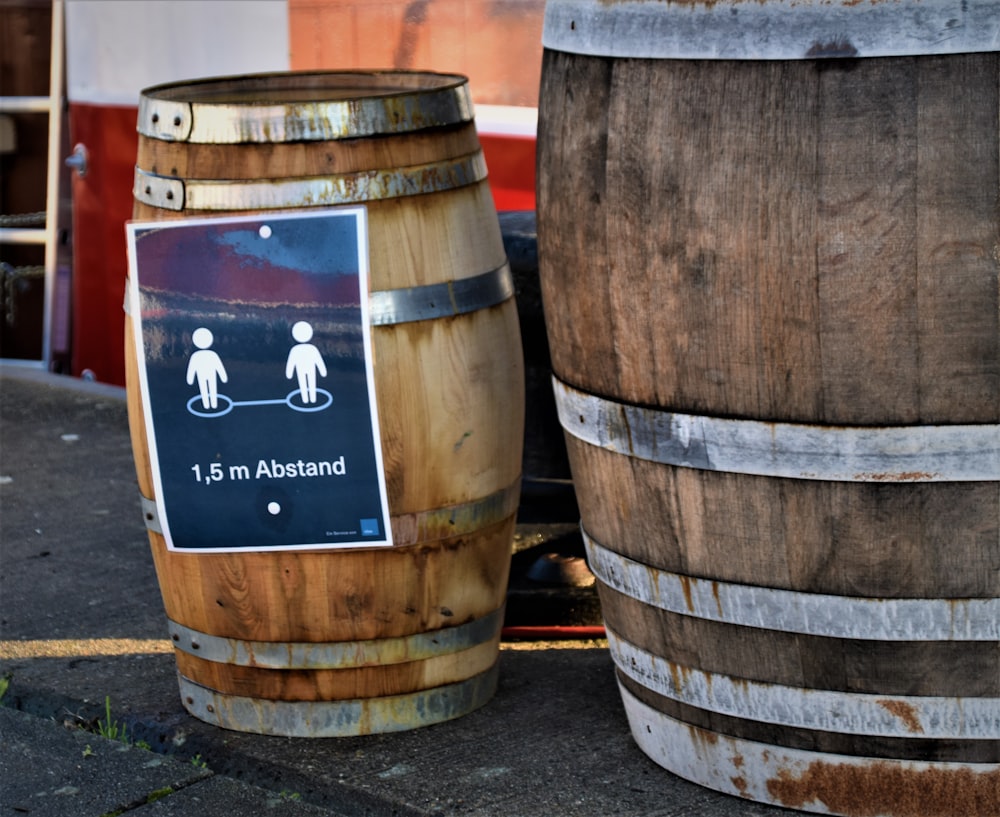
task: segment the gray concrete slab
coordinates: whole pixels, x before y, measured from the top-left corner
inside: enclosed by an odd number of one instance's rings
[[[180,790],[210,775],[208,771],[189,763],[95,735],[5,707],[0,708],[0,813],[38,815],[49,817],[89,817],[124,811]]]
[[[145,784],[136,787],[135,813],[238,817],[246,799],[246,813],[272,814],[263,807],[311,807],[340,815],[477,815],[480,817],[635,815],[636,817],[775,817],[789,812],[719,795],[674,777],[650,761],[631,741],[605,641],[505,643],[497,695],[484,708],[451,722],[405,733],[313,741],[228,732],[189,717],[180,702],[167,630],[146,537],[140,517],[122,392],[88,388],[66,378],[0,370],[0,674],[11,677],[1,704],[36,716],[56,719],[45,727],[45,754],[30,756],[31,734],[5,744],[3,817],[20,813],[62,815],[60,812],[18,812],[18,804],[39,805],[30,795],[67,786],[83,788],[82,772],[115,793],[134,773],[82,754],[96,736],[58,725],[93,728],[110,698],[114,718],[126,723],[133,739],[147,741],[166,769],[198,770],[191,760],[206,764],[212,787],[201,780],[153,803],[140,802]],[[106,801],[94,801],[73,814],[107,814]],[[65,769],[67,782],[52,779],[49,769]],[[111,759],[132,762],[139,752],[123,752]],[[520,530],[526,541],[537,541],[532,530]],[[17,788],[7,788],[6,780],[17,780]]]
[[[129,817],[191,817],[195,815],[224,815],[231,817],[328,817],[332,812],[302,802],[300,794],[287,790],[275,792],[240,783],[225,777],[215,776],[197,785],[183,788],[167,797],[162,797],[129,813]]]

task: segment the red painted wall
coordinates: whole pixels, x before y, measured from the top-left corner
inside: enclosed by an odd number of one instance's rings
[[[132,215],[132,185],[137,147],[136,123],[137,109],[132,107],[71,104],[69,122],[71,141],[85,144],[89,150],[88,169],[84,177],[73,176],[74,236],[73,316],[72,337],[72,373],[78,377],[88,370],[98,381],[124,385],[124,323],[123,304],[127,271],[127,257],[124,224]]]

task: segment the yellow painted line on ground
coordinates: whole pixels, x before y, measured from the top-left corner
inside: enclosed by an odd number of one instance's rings
[[[165,639],[128,639],[100,638],[98,639],[78,639],[10,640],[0,642],[0,660],[38,658],[100,656],[117,656],[141,654],[161,654],[174,652],[170,641]]]
[[[501,642],[500,647],[502,651],[527,651],[573,649],[608,649],[608,641],[603,639],[580,639],[578,640],[556,640],[513,642]]]
[[[0,642],[0,661],[19,659],[44,658],[72,658],[79,657],[166,654],[173,652],[173,645],[168,639],[128,639],[101,638],[97,639],[78,639],[10,640]],[[520,651],[550,649],[607,649],[607,640],[582,639],[578,640],[559,640],[501,643],[501,649],[507,651]]]

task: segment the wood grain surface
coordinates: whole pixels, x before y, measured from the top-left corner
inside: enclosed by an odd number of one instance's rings
[[[876,59],[745,63],[724,61],[612,60],[546,52],[539,127],[539,255],[554,372],[568,383],[593,393],[686,412],[767,420],[844,424],[996,423],[1000,417],[1000,312],[998,308],[998,54]]]

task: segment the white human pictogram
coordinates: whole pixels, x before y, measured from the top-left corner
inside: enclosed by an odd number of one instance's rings
[[[201,398],[202,408],[207,409],[218,409],[218,381],[228,382],[227,373],[219,355],[211,349],[214,339],[211,331],[203,326],[193,331],[192,340],[198,350],[191,354],[187,370],[186,381],[189,385],[197,380]]]
[[[309,342],[313,335],[312,325],[305,321],[298,321],[293,326],[291,332],[297,343],[289,352],[286,367],[286,378],[297,377],[301,399],[304,404],[313,404],[317,402],[317,375],[326,377],[327,370],[318,348]]]

